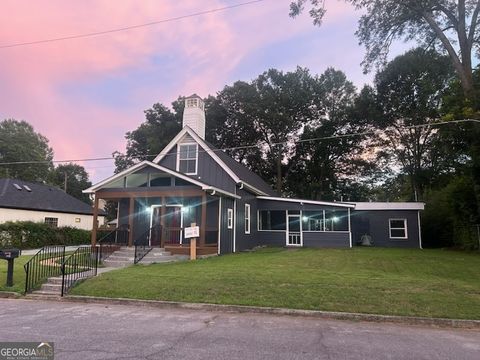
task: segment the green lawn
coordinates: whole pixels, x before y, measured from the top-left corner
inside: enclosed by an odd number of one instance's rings
[[[15,259],[14,264],[14,270],[13,287],[6,287],[7,269],[7,261],[3,260],[0,260],[0,291],[10,291],[14,292],[23,293],[25,286],[25,272],[23,267],[26,262],[32,257],[30,256],[20,256],[19,258]]]
[[[255,252],[230,255],[189,262],[143,266],[134,266],[126,269],[110,272],[84,282],[73,289],[72,294],[111,297],[263,306],[353,312],[438,317],[480,319],[480,254],[440,250],[361,248],[340,250],[328,249],[300,249],[290,250],[269,248]]]

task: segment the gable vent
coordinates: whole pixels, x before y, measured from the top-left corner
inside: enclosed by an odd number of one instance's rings
[[[15,183],[13,185],[17,190],[21,191],[22,189],[22,187]]]
[[[29,192],[33,191],[32,190],[29,186],[25,185],[23,185],[24,189],[28,191]]]

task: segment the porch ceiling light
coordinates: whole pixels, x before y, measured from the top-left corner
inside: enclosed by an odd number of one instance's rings
[[[339,220],[339,218],[335,216],[332,218],[333,222],[338,222]]]
[[[304,216],[302,217],[303,221],[308,221],[309,220],[308,216]]]
[[[184,206],[186,207],[182,207],[181,210],[183,213],[188,213],[190,209],[190,207],[188,206]]]

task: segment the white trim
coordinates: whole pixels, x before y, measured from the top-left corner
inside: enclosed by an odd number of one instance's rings
[[[250,234],[251,230],[251,208],[250,204],[246,203],[245,202],[244,211],[244,226],[245,234]],[[247,217],[248,219],[248,230],[247,227]],[[248,218],[247,216],[248,213]]]
[[[322,205],[336,207],[340,207],[353,208],[356,206],[352,204],[333,202],[314,201],[312,200],[295,199],[289,198],[276,197],[262,196],[257,196],[257,199],[266,200],[278,201],[289,202],[300,203],[309,204]]]
[[[422,240],[421,228],[421,224],[420,211],[418,213],[418,232],[419,244],[419,248],[422,249],[423,249]]]
[[[349,235],[349,242],[350,248],[354,247],[352,245],[352,240],[351,223],[351,212],[349,207],[348,209],[348,227],[349,231],[348,229]]]
[[[227,208],[227,229],[233,229],[233,220],[234,222],[233,210],[232,208]]]
[[[243,181],[241,181],[240,184],[240,189],[243,189],[245,187],[250,190],[257,194],[258,195],[265,196],[269,195],[268,194],[254,187]]]
[[[237,252],[236,251],[236,224],[237,214],[237,210],[236,205],[237,201],[235,198],[234,203],[234,213],[233,230],[233,253]]]
[[[237,195],[217,188],[201,182],[197,180],[193,179],[188,176],[171,169],[162,166],[148,161],[143,161],[131,167],[98,183],[87,189],[82,191],[84,193],[93,193],[100,188],[105,185],[122,177],[126,176],[134,171],[139,170],[145,167],[150,166],[171,175],[179,178],[200,187],[205,191],[213,191],[232,197],[240,199],[241,197]]]
[[[238,177],[215,153],[212,149],[210,149],[203,139],[202,139],[191,129],[187,126],[184,127],[172,140],[162,151],[158,156],[154,158],[153,162],[156,163],[160,162],[185,134],[189,134],[205,151],[210,154],[210,155],[234,181],[235,183],[239,183],[241,181]]]
[[[399,240],[407,240],[408,238],[408,234],[407,219],[405,218],[389,218],[389,237],[390,239]],[[395,230],[401,230],[401,229],[405,231],[405,237],[392,237],[391,234],[392,227],[391,226],[391,221],[403,221],[404,223],[404,228],[392,228]]]
[[[300,214],[288,214],[288,210],[287,212],[286,217],[286,246],[295,247],[303,247],[303,242],[302,215],[302,211],[300,211]],[[290,229],[289,228],[289,218],[291,217],[297,217],[299,218],[300,228],[300,232],[299,230],[300,236],[300,244],[289,244]],[[298,232],[293,232],[296,233]]]
[[[220,243],[221,241],[221,224],[222,206],[222,197],[219,197],[219,202],[218,221],[218,225],[217,244],[217,254],[220,255],[221,249]]]
[[[422,202],[354,202],[354,207],[355,205],[355,210],[424,210],[426,204]]]
[[[180,160],[185,161],[189,161],[194,160],[189,158],[187,159],[180,159],[180,152],[181,154],[180,147],[183,146],[190,146],[195,145],[196,149],[195,152],[195,172],[193,173],[185,173],[183,174],[190,175],[197,175],[198,171],[198,143],[179,143],[178,145],[177,143],[176,171],[181,173],[180,170]]]

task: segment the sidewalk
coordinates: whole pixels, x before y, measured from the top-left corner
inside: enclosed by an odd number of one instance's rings
[[[22,250],[20,255],[32,256],[36,254],[37,252],[41,250],[41,248],[37,249]],[[66,252],[69,252],[77,250],[80,246],[66,246],[65,249]]]

